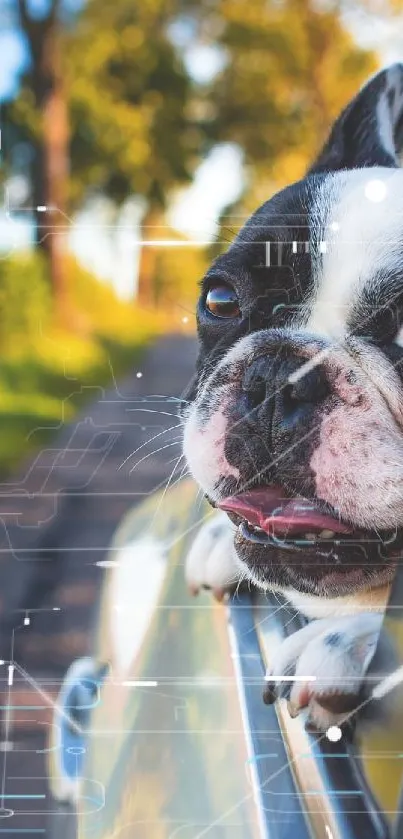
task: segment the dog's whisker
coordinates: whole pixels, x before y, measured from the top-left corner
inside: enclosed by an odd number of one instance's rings
[[[162,431],[150,438],[142,444],[128,456],[125,459],[120,465],[117,469],[120,469],[134,456],[142,449],[150,443],[161,436],[171,431],[182,427],[181,422],[179,424],[172,426],[162,430]]]
[[[180,456],[174,459],[175,463],[168,480],[164,489],[157,507],[155,511],[150,525],[151,530],[158,514],[161,508],[170,485],[176,470],[184,456],[183,452]],[[177,481],[172,485],[175,486]]]
[[[164,416],[174,417],[178,419],[180,418],[179,415],[174,413],[155,409],[145,408],[139,408],[126,408],[127,413],[146,413],[159,415]]]
[[[183,467],[179,476],[177,476],[173,482],[172,484],[171,482],[170,488],[171,490],[181,482],[186,475],[190,475],[190,473],[186,471],[186,467]]]
[[[148,394],[144,396],[135,396],[125,397],[125,400],[130,403],[139,403],[154,402],[159,399],[169,403],[179,403],[185,402],[189,401],[183,398],[170,395],[156,394]]]
[[[203,489],[199,488],[195,501],[195,502],[197,506],[197,510],[200,511],[202,503],[203,503],[204,495]]]
[[[162,451],[172,447],[176,445],[180,445],[182,441],[180,438],[179,440],[171,442],[154,450],[150,452],[144,456],[138,461],[136,463],[131,469],[129,473],[130,474],[143,462],[150,457]]]

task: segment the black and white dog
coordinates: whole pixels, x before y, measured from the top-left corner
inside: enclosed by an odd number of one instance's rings
[[[202,528],[188,557],[187,576],[192,591],[207,585],[220,595],[242,577],[261,587],[281,592],[302,613],[315,620],[284,641],[275,654],[271,676],[280,693],[281,677],[290,673],[315,675],[317,682],[294,681],[290,695],[294,710],[307,706],[311,722],[321,729],[340,719],[362,688],[362,677],[374,651],[396,563],[403,554],[403,171],[399,169],[399,150],[403,143],[403,64],[396,64],[372,77],[338,118],[321,154],[304,179],[275,195],[252,215],[226,253],[216,260],[203,280],[198,309],[200,349],[196,376],[187,394],[189,401],[185,414],[184,450],[191,472],[218,511]]]

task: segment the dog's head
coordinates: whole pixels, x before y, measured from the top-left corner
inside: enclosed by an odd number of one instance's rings
[[[333,597],[389,580],[403,545],[403,171],[397,168],[403,130],[403,63],[384,70],[371,79],[339,117],[319,158],[303,180],[286,188],[253,213],[225,255],[216,260],[204,278],[198,306],[198,328],[201,347],[196,376],[187,394],[184,449],[192,473],[214,505],[224,508],[238,526],[235,541],[238,555],[253,582]]]

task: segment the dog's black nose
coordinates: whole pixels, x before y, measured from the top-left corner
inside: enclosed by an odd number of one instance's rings
[[[253,361],[245,371],[242,388],[245,395],[248,419],[252,424],[259,421],[261,413],[259,409],[263,408],[266,419],[268,413],[278,427],[289,431],[308,418],[314,408],[322,402],[329,393],[330,389],[326,375],[322,366],[318,365],[304,373],[303,364],[300,360],[292,361],[278,359],[274,360],[267,357],[259,357]]]
[[[318,366],[295,379],[292,377],[291,382],[287,376],[287,382],[280,386],[281,390],[276,394],[275,398],[279,403],[283,427],[290,428],[306,418],[312,411],[317,406],[323,401],[330,391],[328,380],[322,368]]]

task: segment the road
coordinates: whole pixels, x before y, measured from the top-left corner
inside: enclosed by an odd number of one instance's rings
[[[0,835],[45,835],[49,802],[45,778],[44,735],[52,719],[50,701],[56,696],[61,678],[72,660],[89,652],[94,610],[102,584],[104,571],[100,566],[119,520],[130,507],[171,479],[175,481],[180,476],[183,460],[174,468],[181,451],[177,400],[193,374],[196,357],[196,344],[193,339],[181,336],[168,336],[160,340],[145,353],[139,369],[108,391],[101,389],[94,400],[75,422],[62,427],[51,447],[43,450],[11,481],[0,485],[0,658],[0,685],[2,692],[2,731],[0,739]],[[15,669],[10,672],[9,661],[15,662]],[[43,700],[44,691],[51,698],[48,702]]]

